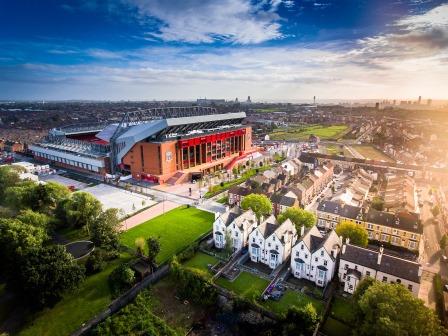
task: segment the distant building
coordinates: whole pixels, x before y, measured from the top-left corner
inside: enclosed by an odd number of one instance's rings
[[[201,99],[197,99],[197,104],[201,106],[209,106],[213,104],[216,105],[223,105],[226,103],[225,99],[215,99],[199,98]]]

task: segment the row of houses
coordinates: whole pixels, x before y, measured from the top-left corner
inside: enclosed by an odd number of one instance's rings
[[[333,229],[342,221],[349,221],[357,224],[365,228],[368,233],[369,239],[378,241],[396,246],[400,246],[413,251],[417,251],[421,252],[423,248],[423,228],[420,222],[418,214],[404,210],[394,213],[376,210],[372,208],[368,209],[332,201],[321,201],[316,209],[317,225],[320,229],[327,230]]]
[[[279,224],[273,214],[258,224],[255,214],[250,210],[244,212],[236,208],[217,216],[213,226],[213,235],[215,248],[222,249],[229,245],[235,252],[247,247],[250,260],[255,263],[262,263],[271,269],[275,269],[285,262],[289,262],[291,275],[297,278],[308,280],[323,288],[337,275],[346,293],[353,293],[360,281],[366,277],[372,277],[380,281],[395,283],[401,283],[418,296],[421,274],[421,268],[419,264],[413,261],[386,254],[382,248],[378,251],[351,245],[348,239],[343,244],[343,239],[336,234],[334,230],[324,233],[315,226],[305,232],[304,227],[298,233],[294,225],[289,219]]]
[[[394,175],[386,175],[386,181],[385,190],[384,194],[385,208],[391,211],[398,209],[404,209],[411,212],[416,211],[418,205],[417,204],[415,195],[416,191],[416,188],[414,179],[407,175],[398,176]]]
[[[337,197],[338,199],[346,204],[356,206],[362,206],[368,195],[374,181],[374,175],[369,173],[361,168],[355,172],[345,188],[343,193]]]
[[[247,181],[244,186],[234,186],[228,190],[229,204],[233,206],[240,206],[244,197],[252,193],[258,193],[267,195],[270,199],[273,205],[273,213],[277,215],[289,207],[303,207],[309,204],[332,180],[334,167],[332,163],[326,162],[312,170],[305,166],[297,158],[283,163],[281,167],[277,167],[277,170],[270,170],[262,173]]]

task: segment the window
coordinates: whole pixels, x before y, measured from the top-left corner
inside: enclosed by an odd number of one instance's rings
[[[401,282],[401,279],[397,279],[396,282],[398,284],[402,283]]]
[[[255,238],[254,239],[253,237],[252,242],[255,243]]]
[[[300,254],[297,250],[296,255],[296,257],[299,257]]]
[[[316,256],[315,261],[316,262],[318,262],[318,258]]]
[[[355,266],[355,270],[358,270],[358,266],[356,264]]]
[[[272,244],[268,243],[268,247],[271,247],[271,245]]]
[[[344,269],[347,270],[348,270],[348,264],[345,264]]]
[[[366,271],[366,276],[370,276],[370,271]]]
[[[313,271],[314,270],[314,266],[311,266],[311,270]]]
[[[328,261],[324,260],[324,266],[327,266],[327,262]]]
[[[385,276],[384,275],[382,280],[383,282],[387,282],[387,277]]]
[[[306,255],[305,253],[305,259],[309,258],[308,257],[307,253]]]
[[[413,287],[410,283],[408,286],[408,290],[412,291]]]
[[[236,232],[235,235],[235,237],[238,237],[238,232]]]
[[[304,246],[302,244],[301,246],[301,250],[304,250]]]
[[[318,277],[320,278],[324,278],[325,274],[325,271],[321,270],[319,270],[318,273]]]
[[[323,256],[324,256],[324,251],[322,250],[320,255]]]
[[[279,246],[277,244],[275,248],[276,248],[277,251],[279,248]]]
[[[412,241],[409,241],[409,248],[412,249],[416,249],[416,242]]]
[[[372,229],[371,230],[373,229],[373,225],[372,224],[368,224],[367,228],[368,226],[368,229]]]

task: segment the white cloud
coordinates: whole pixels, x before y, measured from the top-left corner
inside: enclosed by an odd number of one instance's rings
[[[174,1],[158,0],[151,1],[141,0],[125,0],[130,4],[136,7],[143,18],[151,17],[161,21],[161,25],[158,32],[148,32],[148,36],[158,38],[165,41],[179,41],[191,43],[209,43],[220,40],[233,43],[244,44],[258,43],[282,37],[279,21],[280,17],[275,12],[282,1],[277,0],[265,1],[255,6],[248,0],[222,0],[218,1],[208,0],[178,0]],[[290,5],[288,0],[284,5]]]

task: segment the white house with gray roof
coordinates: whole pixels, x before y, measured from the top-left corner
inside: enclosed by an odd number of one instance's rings
[[[384,253],[383,246],[377,251],[352,245],[348,241],[342,247],[338,274],[340,282],[344,284],[344,291],[348,293],[353,294],[361,280],[366,277],[371,277],[379,281],[391,283],[398,283],[403,285],[417,297],[418,297],[422,272],[422,268],[420,264],[416,262]]]
[[[292,248],[297,239],[297,233],[294,224],[288,219],[283,223],[279,225],[275,218],[272,214],[250,233],[249,238],[249,252],[251,261],[264,263],[272,269],[274,269],[284,262],[290,256]]]
[[[235,252],[236,251],[241,249],[246,246],[247,246],[249,235],[257,225],[257,220],[255,214],[250,210],[243,212],[241,212],[237,207],[217,217],[213,225],[213,234],[215,247],[220,249],[225,247],[226,243],[226,239],[231,238],[231,246]]]
[[[336,268],[337,257],[339,252],[340,245],[339,236],[332,230],[324,236],[314,225],[297,243],[292,249],[291,260],[291,271],[294,276],[300,279],[306,279],[314,282],[317,286],[324,287],[330,282],[334,275]]]

